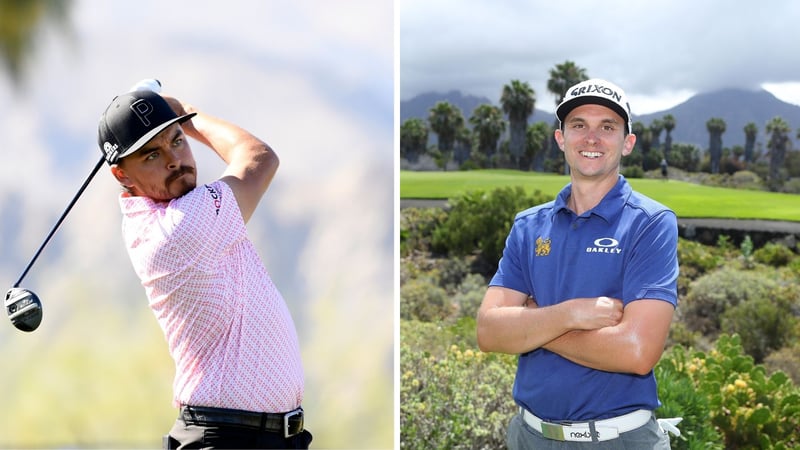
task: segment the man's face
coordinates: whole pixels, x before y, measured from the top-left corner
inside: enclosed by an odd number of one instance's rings
[[[139,150],[119,161],[119,163],[111,166],[112,173],[119,182],[130,190],[133,195],[140,196],[145,196],[157,201],[167,201],[184,195],[196,187],[196,164],[187,140],[180,125],[176,123],[170,126],[157,135]]]
[[[588,104],[574,108],[567,116],[564,121],[563,130],[556,130],[555,135],[556,140],[562,151],[574,177],[590,179],[599,179],[617,176],[622,156],[630,154],[637,138],[632,134],[625,135],[625,121],[621,116],[609,108],[600,105]]]

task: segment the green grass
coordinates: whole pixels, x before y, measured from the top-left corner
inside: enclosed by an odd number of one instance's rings
[[[665,181],[658,179],[629,179],[634,189],[670,207],[681,218],[722,218],[800,221],[800,195],[711,187],[673,180]],[[537,190],[554,197],[569,181],[569,176],[507,170],[477,170],[450,172],[422,172],[400,171],[400,199],[448,199],[470,191],[482,190],[486,191],[505,186],[521,186],[529,192]]]

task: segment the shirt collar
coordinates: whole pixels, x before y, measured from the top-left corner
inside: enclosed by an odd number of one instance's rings
[[[133,196],[124,192],[119,195],[119,202],[122,213],[126,215],[131,215],[145,211],[149,211],[157,208],[160,203],[155,201],[148,197],[140,196]]]
[[[617,182],[613,188],[605,195],[598,205],[585,213],[585,215],[593,214],[602,218],[608,222],[612,222],[616,216],[620,214],[623,206],[627,201],[632,191],[632,189],[624,176],[620,174]],[[571,193],[572,184],[570,183],[560,191],[555,200],[553,210],[554,215],[564,211],[574,214],[567,206],[567,202]]]

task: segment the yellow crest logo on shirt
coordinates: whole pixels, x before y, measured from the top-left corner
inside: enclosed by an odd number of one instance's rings
[[[535,256],[548,256],[550,252],[551,248],[551,239],[549,238],[543,239],[541,236],[536,239],[535,244],[536,244],[535,249]]]

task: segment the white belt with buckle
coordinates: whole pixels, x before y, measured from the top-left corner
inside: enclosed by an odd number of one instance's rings
[[[550,423],[542,420],[522,407],[521,412],[525,422],[548,439],[560,441],[593,442],[593,433],[597,441],[605,441],[615,439],[622,433],[634,430],[646,424],[652,416],[652,412],[648,410],[639,410],[617,417],[595,421],[593,431],[590,422],[568,423]]]

